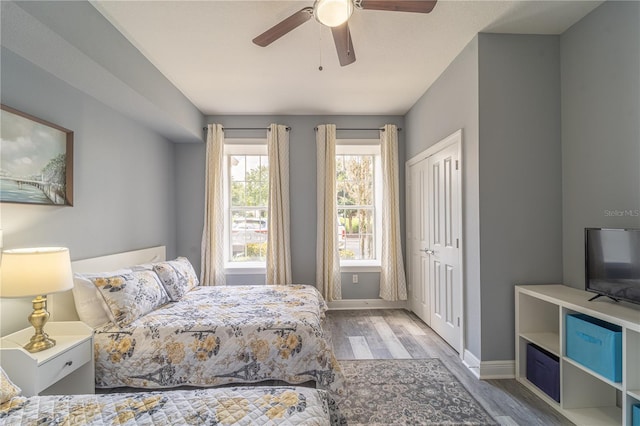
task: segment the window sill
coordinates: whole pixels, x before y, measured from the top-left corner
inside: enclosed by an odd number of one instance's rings
[[[363,272],[381,272],[381,266],[379,262],[375,261],[360,261],[362,262],[354,261],[356,262],[341,263],[340,270],[342,273]]]
[[[264,263],[258,262],[245,262],[241,263],[225,263],[225,275],[253,275],[266,274],[266,267]]]

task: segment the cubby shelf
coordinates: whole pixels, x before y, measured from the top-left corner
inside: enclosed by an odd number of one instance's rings
[[[622,424],[622,412],[620,408],[616,407],[599,407],[593,408],[570,409],[562,410],[565,415],[577,425],[587,425],[591,426],[608,425],[618,425]]]
[[[622,382],[614,382],[607,378],[593,371],[572,359],[565,356],[563,359],[564,362],[570,364],[586,373],[591,375],[596,378],[612,387],[621,391],[623,391]]]
[[[550,405],[578,425],[615,425],[632,426],[631,405],[640,403],[640,308],[616,303],[603,298],[589,302],[593,294],[558,284],[553,285],[538,285],[516,286],[515,294],[516,312],[516,379]],[[621,326],[623,331],[623,351],[622,355],[623,375],[622,382],[615,383],[566,356],[565,340],[565,316],[570,313],[582,313]],[[553,400],[526,378],[527,343],[532,343],[558,356],[560,361],[560,403]]]
[[[539,346],[555,355],[559,356],[560,352],[559,337],[558,333],[548,332],[540,332],[536,333],[523,333],[519,336],[526,340]]]

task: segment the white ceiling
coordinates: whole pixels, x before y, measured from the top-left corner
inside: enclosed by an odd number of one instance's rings
[[[259,47],[250,42],[253,38],[305,6],[311,6],[314,1],[185,1],[107,1],[92,1],[96,8],[180,90],[206,115],[233,114],[404,114],[438,77],[478,32],[561,34],[603,1],[474,1],[440,0],[430,14],[356,10],[349,21],[357,62],[340,68],[330,31],[312,19],[267,47]]]

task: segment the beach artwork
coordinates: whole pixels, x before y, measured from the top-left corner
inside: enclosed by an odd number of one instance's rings
[[[73,132],[3,105],[0,112],[0,202],[58,205],[72,205]]]

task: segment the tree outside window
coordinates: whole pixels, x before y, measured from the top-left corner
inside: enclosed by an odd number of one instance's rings
[[[338,234],[340,256],[341,260],[376,260],[376,249],[375,226],[376,222],[375,211],[375,155],[336,155],[336,164],[337,205],[339,226],[344,228],[344,237]]]
[[[268,157],[264,155],[228,155],[229,187],[230,226],[231,234],[229,239],[231,247],[229,259],[230,262],[266,262],[266,254],[268,227],[267,217],[268,197]]]

